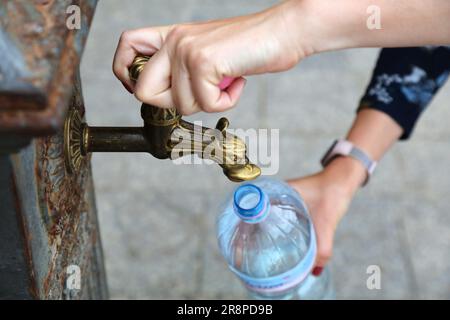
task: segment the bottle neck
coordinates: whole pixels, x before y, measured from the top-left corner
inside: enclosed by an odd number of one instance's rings
[[[267,216],[270,210],[270,203],[269,198],[265,192],[255,185],[251,184],[246,184],[241,186],[235,191],[234,196],[234,209],[239,218],[244,221],[248,223],[258,223],[263,221]]]

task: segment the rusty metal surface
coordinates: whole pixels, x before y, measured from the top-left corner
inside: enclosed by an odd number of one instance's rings
[[[57,132],[61,126],[66,113],[74,76],[78,67],[97,2],[97,0],[0,0],[0,133],[16,133],[41,136]],[[66,10],[71,5],[78,5],[81,10],[81,29],[70,30],[66,25],[67,14]]]
[[[7,155],[0,155],[0,201],[1,205],[0,216],[0,242],[2,245],[0,252],[0,299],[28,299],[33,297],[35,293],[34,286],[34,281],[30,266],[27,262],[29,257],[29,251],[23,238],[23,228],[22,221],[18,219],[21,215],[22,209],[17,198],[16,187],[13,175],[11,160]]]
[[[100,299],[108,297],[89,157],[84,158],[78,175],[68,175],[64,168],[63,137],[63,121],[69,108],[75,108],[84,116],[84,106],[78,72],[80,59],[98,0],[0,0],[0,170],[3,174],[0,178],[0,215],[2,222],[0,239],[4,245],[0,247],[0,297],[12,298],[61,299]],[[81,11],[81,28],[72,30],[66,27],[67,7],[77,5]],[[75,266],[80,272],[81,288],[69,281]],[[19,148],[24,148],[19,152],[11,154]]]
[[[22,254],[28,267],[28,291],[32,297],[40,299],[102,299],[107,298],[106,280],[95,203],[90,163],[87,157],[83,163],[78,175],[68,175],[65,170],[63,152],[63,131],[61,127],[57,134],[35,140],[18,154],[10,156],[17,195],[17,203],[22,210],[16,212],[23,223],[23,231],[21,237],[24,248]],[[70,108],[76,108],[84,115],[84,108],[79,77],[78,76],[72,94]],[[70,268],[74,266],[80,269],[81,289],[71,288],[67,285]],[[3,265],[0,260],[0,270]]]

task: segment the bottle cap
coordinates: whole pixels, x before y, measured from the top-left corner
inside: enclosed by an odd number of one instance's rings
[[[251,184],[245,184],[236,189],[234,196],[234,206],[235,212],[240,218],[246,222],[251,223],[257,223],[262,221],[267,215],[269,211],[270,207],[269,198],[260,188],[255,185]]]

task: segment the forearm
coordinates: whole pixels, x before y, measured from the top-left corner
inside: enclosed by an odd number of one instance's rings
[[[302,17],[302,25],[306,26],[298,34],[300,46],[307,46],[304,50],[311,53],[358,47],[395,47],[437,45],[450,44],[450,1],[445,0],[334,0],[291,0],[291,5],[296,8],[290,11],[292,16],[297,14],[297,18],[292,17],[290,22],[299,24],[298,16]],[[366,25],[372,13],[367,9],[374,5],[379,8],[381,29],[371,29]]]
[[[347,135],[347,139],[370,156],[373,160],[380,161],[383,156],[399,138],[402,134],[402,129],[397,123],[384,113],[376,110],[368,109],[359,112],[352,126]],[[331,162],[326,168],[325,171],[343,183],[347,188],[349,193],[353,194],[359,188],[366,178],[366,170],[360,162],[350,157],[340,157]]]
[[[352,126],[347,135],[347,139],[363,150],[375,161],[380,161],[383,156],[397,140],[398,140],[402,133],[402,129],[394,120],[384,113],[376,110],[368,109],[359,112]]]

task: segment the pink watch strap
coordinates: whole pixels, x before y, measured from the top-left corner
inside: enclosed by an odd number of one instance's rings
[[[377,165],[377,162],[371,159],[365,152],[353,145],[350,141],[344,140],[337,140],[328,151],[323,158],[321,162],[324,168],[334,159],[339,156],[349,156],[361,162],[367,171],[367,177],[363,185],[363,186],[367,184],[371,175],[373,174],[375,169]]]

